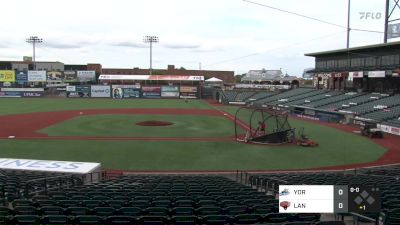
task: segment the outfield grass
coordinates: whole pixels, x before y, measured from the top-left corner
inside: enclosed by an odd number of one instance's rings
[[[186,104],[183,99],[127,99],[123,100],[107,99],[85,98],[70,99],[66,98],[34,98],[0,98],[0,115],[18,114],[36,112],[59,111],[70,110],[87,109],[132,108],[185,108],[208,109],[212,108],[208,104],[200,100],[189,100]]]
[[[109,137],[225,137],[233,135],[233,122],[223,117],[210,116],[178,115],[142,115],[138,114],[128,115],[123,115],[119,114],[115,115],[105,114],[107,115],[95,115],[79,116],[40,130],[40,133],[44,133],[50,136],[86,136]],[[136,125],[136,123],[151,120],[171,122],[174,125],[166,126],[142,126]]]
[[[0,140],[0,157],[35,159],[70,160],[78,161],[101,162],[105,168],[129,170],[254,170],[281,169],[299,169],[343,165],[375,161],[385,153],[385,149],[364,137],[300,120],[290,120],[291,125],[298,129],[304,126],[306,134],[319,143],[319,147],[313,148],[306,148],[292,145],[284,146],[261,146],[232,142],[204,142],[142,141],[100,141],[78,140]],[[130,129],[132,124],[136,121],[133,116],[119,115],[99,115],[83,120],[79,118],[44,129],[51,135],[90,135],[93,131],[104,136],[111,126],[114,131],[120,129],[118,136],[127,132],[131,135],[155,136],[164,135],[189,135],[190,132],[205,135],[218,135],[225,136],[233,128],[232,122],[220,117],[210,118],[206,116],[194,116],[195,124],[182,124],[179,129],[165,131],[157,130],[148,131],[142,130],[135,131]],[[195,100],[185,103],[180,100],[130,100],[122,101],[106,99],[0,99],[0,114],[10,114],[42,111],[99,108],[187,108],[208,109],[215,108],[200,100]],[[217,107],[234,114],[236,107]],[[140,120],[154,119],[159,116],[140,115]],[[160,115],[163,119],[173,120],[175,116],[171,115]],[[205,128],[211,131],[204,131]]]
[[[323,142],[319,148],[307,148],[294,146],[280,147],[274,146],[270,147],[244,144],[232,142],[176,142],[154,141],[150,142],[142,141],[57,141],[53,140],[39,141],[28,141],[5,140],[0,141],[1,157],[80,161],[101,162],[104,168],[131,170],[249,170],[289,169],[312,168],[316,167],[342,165],[367,162],[375,160],[384,153],[384,149],[367,141],[360,141],[353,145],[348,145],[348,141],[335,141],[334,147],[328,146]]]

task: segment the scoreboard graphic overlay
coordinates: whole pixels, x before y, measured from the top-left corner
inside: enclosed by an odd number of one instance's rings
[[[373,187],[339,185],[279,185],[279,213],[345,213],[349,212],[358,213],[379,213],[381,204],[380,192],[379,188]]]

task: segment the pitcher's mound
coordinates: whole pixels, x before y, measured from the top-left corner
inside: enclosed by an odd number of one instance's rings
[[[144,122],[140,122],[136,123],[136,125],[143,126],[168,126],[173,125],[173,123],[164,121],[142,121]]]

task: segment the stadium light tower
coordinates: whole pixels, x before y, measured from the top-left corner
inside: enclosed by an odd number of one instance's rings
[[[31,36],[25,40],[27,41],[25,42],[32,44],[33,48],[33,62],[34,70],[36,70],[36,66],[35,53],[36,44],[44,42],[42,38],[38,38],[37,36]]]
[[[159,41],[159,37],[157,36],[145,36],[144,35],[143,40],[146,43],[150,43],[150,67],[149,74],[152,75],[152,47],[153,43],[158,43]]]

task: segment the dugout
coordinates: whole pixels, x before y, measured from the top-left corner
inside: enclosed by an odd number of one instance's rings
[[[318,89],[325,89],[340,90],[351,89],[366,92],[379,92],[400,93],[400,41],[394,42],[356,47],[336,50],[305,54],[305,56],[315,57],[315,68],[313,82],[314,87]]]

